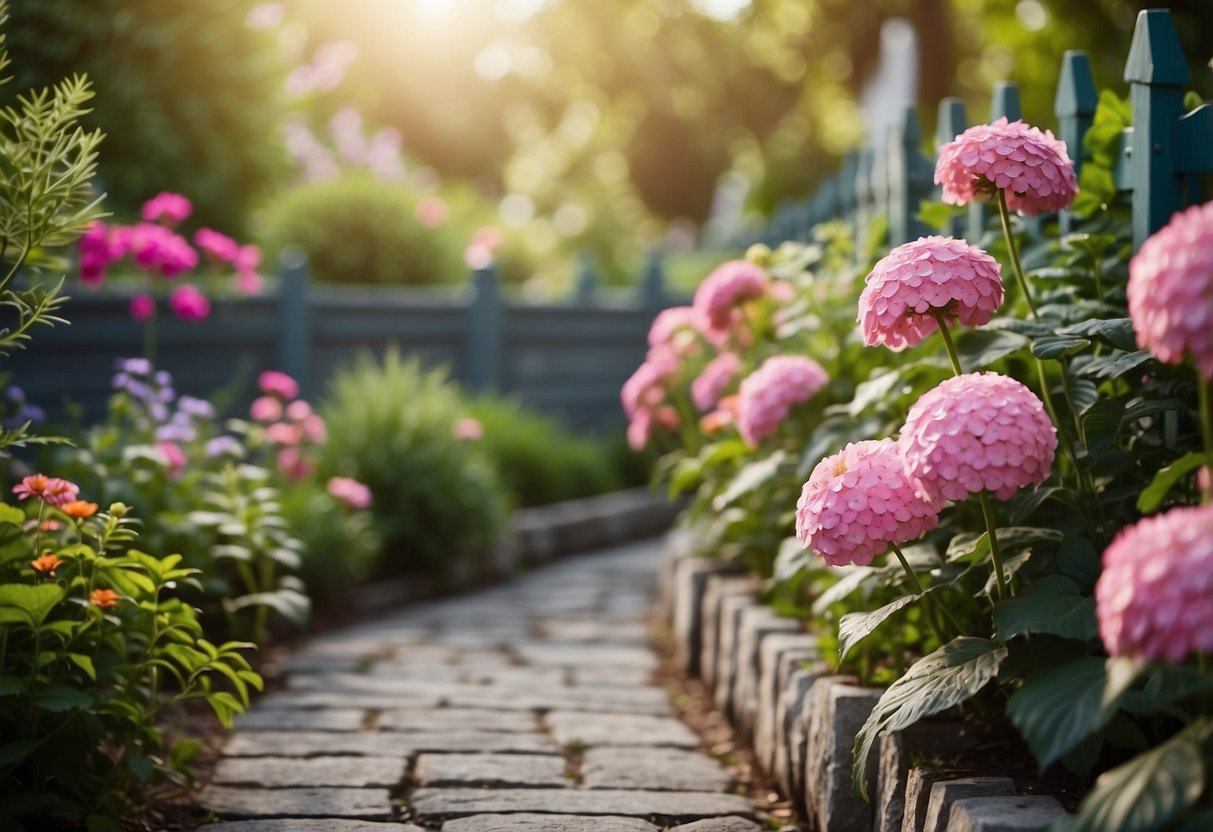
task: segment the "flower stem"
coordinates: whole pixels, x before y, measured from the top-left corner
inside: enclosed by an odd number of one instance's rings
[[[997,202],[1001,224],[1015,276],[1027,303],[1032,317],[1037,319],[1038,315],[1021,263],[1017,245],[1011,228],[1010,217],[1004,190],[998,187],[997,192]]]
[[[890,542],[891,548],[904,570],[915,593],[922,594],[924,590],[916,574],[900,549],[895,543]]]
[[[1213,469],[1213,380],[1204,380],[1198,371],[1197,377],[1198,399],[1198,417],[1200,421],[1206,459],[1206,467]],[[1203,491],[1201,500],[1202,504],[1213,503],[1213,485]]]
[[[939,330],[943,339],[952,367],[956,376],[960,376],[964,374],[955,344],[951,336],[947,323],[939,309],[932,308],[932,313],[938,325]]]
[[[978,493],[989,537],[991,553],[995,569],[995,576],[997,585],[999,599],[1006,597],[1010,592],[1004,569],[996,533],[996,526],[994,514],[988,492],[984,489]]]

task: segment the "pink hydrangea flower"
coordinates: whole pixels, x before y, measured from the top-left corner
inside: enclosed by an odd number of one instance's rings
[[[1005,500],[1026,485],[1042,483],[1049,475],[1057,446],[1057,433],[1040,400],[1022,383],[994,372],[967,374],[950,378],[922,396],[911,408],[900,435],[907,475],[922,495],[931,500],[963,500],[970,494],[986,490]]]
[[[297,399],[300,391],[298,383],[290,376],[280,371],[265,371],[258,376],[258,384],[261,391],[269,395],[276,395],[285,400]]]
[[[727,388],[737,376],[742,367],[740,358],[732,352],[723,352],[712,359],[692,382],[691,388],[692,398],[699,411],[708,411],[715,407]]]
[[[695,312],[698,328],[707,336],[718,336],[729,331],[734,323],[734,310],[748,301],[761,297],[767,292],[769,281],[767,274],[762,268],[746,260],[733,260],[721,264],[702,282],[695,293],[692,305]]]
[[[211,309],[210,301],[195,287],[191,284],[184,284],[174,289],[169,298],[170,308],[179,319],[196,322],[204,320],[209,316]]]
[[[314,473],[315,467],[313,463],[305,457],[297,447],[289,446],[281,449],[276,456],[276,466],[283,477],[290,481],[298,481],[308,478]]]
[[[981,326],[988,322],[1003,301],[1004,291],[998,262],[986,252],[950,237],[930,236],[899,246],[878,262],[866,279],[866,285],[859,299],[859,321],[865,345],[884,345],[895,351],[914,345],[939,328],[932,310],[938,310],[945,319],[971,326]]]
[[[742,380],[739,391],[737,425],[743,441],[755,448],[763,438],[775,431],[794,405],[806,401],[829,382],[828,374],[818,363],[807,357],[782,355],[767,359],[758,369]]]
[[[648,335],[648,342],[650,347],[656,347],[673,344],[677,335],[681,332],[687,330],[694,330],[695,313],[693,307],[687,306],[680,306],[665,309],[658,313],[651,324]]]
[[[1141,521],[1122,530],[1103,553],[1103,569],[1095,587],[1096,611],[1102,640],[1109,655],[1179,663],[1192,654],[1213,654],[1213,504],[1196,507],[1179,507]]]
[[[312,415],[313,411],[309,403],[302,399],[298,399],[289,403],[285,410],[286,417],[292,421],[299,422],[303,421]]]
[[[372,492],[368,486],[354,479],[346,477],[332,477],[327,482],[326,489],[330,495],[339,500],[349,508],[355,510],[366,510],[372,505]]]
[[[171,225],[179,224],[189,217],[192,211],[192,205],[189,199],[179,193],[161,192],[143,204],[141,214],[144,220],[151,222],[161,222]]]
[[[234,262],[240,252],[240,246],[233,238],[206,227],[197,230],[194,235],[194,244],[213,261],[224,264]]]
[[[648,357],[624,384],[621,389],[621,402],[625,413],[630,420],[635,412],[643,406],[652,406],[660,403],[665,397],[665,382],[677,372],[679,365],[677,357],[671,350],[651,350]]]
[[[804,486],[797,504],[796,531],[799,540],[835,567],[851,563],[866,565],[895,544],[918,539],[937,526],[939,508],[918,494],[906,475],[900,445],[891,439],[863,441],[849,444],[841,451],[818,462]]]
[[[132,297],[129,303],[129,313],[131,318],[138,322],[143,322],[154,316],[155,312],[155,299],[149,294],[143,292]]]
[[[472,417],[464,417],[457,420],[452,427],[452,434],[457,439],[465,441],[473,441],[478,440],[483,437],[484,429],[480,421]]]
[[[254,400],[250,407],[250,415],[253,420],[264,423],[276,422],[283,416],[283,408],[281,400],[272,396],[261,396]]]
[[[1127,290],[1129,311],[1139,347],[1147,349],[1162,363],[1177,364],[1190,354],[1205,381],[1213,381],[1213,201],[1175,214],[1169,223],[1145,241],[1130,262]]]
[[[1005,117],[990,124],[979,124],[967,129],[950,142],[940,146],[934,182],[942,186],[942,202],[961,206],[991,193],[994,187],[1004,190],[1009,208],[1027,215],[1061,211],[1069,207],[1077,193],[1077,180],[1065,144],[1048,131],[1043,132],[1019,120],[1009,123]]]
[[[289,446],[297,445],[302,437],[301,427],[283,422],[277,422],[267,427],[265,436],[268,441],[274,444]]]

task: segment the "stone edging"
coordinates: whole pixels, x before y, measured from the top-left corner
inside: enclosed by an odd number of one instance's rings
[[[1066,812],[1053,797],[1015,794],[1012,781],[1004,777],[965,777],[910,763],[912,759],[933,758],[963,750],[975,741],[958,724],[954,730],[914,730],[882,736],[868,769],[870,803],[853,793],[851,770],[853,740],[883,691],[856,686],[854,678],[833,675],[818,656],[815,636],[802,632],[795,621],[780,618],[758,601],[756,581],[733,565],[694,556],[694,537],[681,530],[670,535],[659,578],[660,612],[673,628],[676,661],[684,672],[701,679],[733,726],[739,741],[753,745],[757,762],[817,832],[1014,832],[1043,829]]]

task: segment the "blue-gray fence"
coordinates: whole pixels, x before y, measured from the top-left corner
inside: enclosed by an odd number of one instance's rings
[[[1213,106],[1205,104],[1187,112],[1182,98],[1190,75],[1169,10],[1140,11],[1123,76],[1129,85],[1133,125],[1122,133],[1114,178],[1117,188],[1131,195],[1135,247],[1168,221],[1174,212],[1201,199],[1200,175],[1213,173]],[[933,181],[934,160],[923,153],[917,107],[910,106],[882,144],[847,156],[838,174],[825,177],[812,197],[782,204],[769,224],[749,241],[774,245],[785,240],[809,240],[813,228],[824,221],[845,217],[856,223],[856,240],[865,241],[874,218],[887,218],[889,244],[898,245],[930,232],[916,217],[922,200],[938,197]],[[1091,125],[1098,98],[1087,54],[1069,50],[1063,58],[1055,100],[1056,131],[1077,164],[1081,164],[1083,139]],[[939,103],[936,144],[949,142],[967,126],[965,105],[959,98],[946,98]],[[1019,88],[1010,82],[995,86],[989,120],[1021,118]],[[983,204],[972,204],[967,217],[954,220],[950,233],[980,240],[993,213]],[[1062,227],[1069,230],[1074,218],[1062,215]]]

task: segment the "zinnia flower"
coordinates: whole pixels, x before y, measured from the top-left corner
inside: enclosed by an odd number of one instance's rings
[[[65,562],[55,554],[47,552],[31,561],[31,565],[34,570],[44,575],[54,576],[56,570]]]
[[[732,326],[734,310],[746,302],[762,296],[767,292],[769,279],[765,271],[755,264],[745,260],[733,260],[721,264],[700,284],[694,296],[693,307],[699,328],[706,335],[727,333]]]
[[[196,322],[204,320],[209,316],[211,309],[211,304],[204,294],[191,284],[183,284],[175,289],[171,294],[169,300],[170,308],[179,319]]]
[[[98,503],[79,500],[74,500],[64,504],[59,507],[62,512],[70,517],[77,519],[84,519],[93,516],[98,510]]]
[[[737,423],[740,434],[747,444],[754,447],[766,436],[775,431],[794,405],[806,401],[828,383],[829,378],[825,370],[815,361],[807,357],[783,355],[770,358],[741,382],[738,402]]]
[[[741,361],[735,353],[723,352],[710,361],[693,381],[691,387],[692,398],[699,411],[710,411],[717,403],[724,392],[736,377],[741,368]]]
[[[1213,504],[1196,507],[1179,507],[1141,521],[1122,530],[1103,553],[1103,569],[1095,587],[1096,610],[1101,638],[1109,655],[1179,663],[1191,654],[1213,654]]]
[[[233,238],[206,227],[197,230],[194,235],[194,242],[197,247],[212,260],[217,263],[230,263],[234,261],[240,252],[240,246]]]
[[[259,375],[258,384],[261,390],[268,395],[276,395],[285,400],[295,399],[299,394],[299,385],[294,379],[285,373],[278,371],[265,371]]]
[[[32,496],[40,499],[49,505],[60,507],[76,499],[80,488],[72,482],[58,478],[48,477],[43,474],[35,474],[24,477],[12,490],[21,501]]]
[[[1145,241],[1130,262],[1127,289],[1129,310],[1139,347],[1147,349],[1162,363],[1177,364],[1187,355],[1191,355],[1204,381],[1213,381],[1213,201],[1175,214],[1169,223]]]
[[[895,351],[914,345],[938,328],[934,312],[938,311],[946,320],[958,321],[968,326],[981,326],[988,322],[1003,301],[1004,293],[998,262],[986,252],[950,237],[931,236],[899,246],[878,262],[866,279],[866,285],[859,299],[859,320],[865,345],[873,346],[882,344]]]
[[[187,219],[193,210],[190,200],[181,194],[170,192],[161,192],[142,205],[142,219],[152,222],[162,221],[170,225],[175,225]]]
[[[993,188],[1003,189],[1009,209],[1028,215],[1060,211],[1069,207],[1077,192],[1077,179],[1064,142],[1056,139],[1050,131],[1042,131],[1019,120],[1009,123],[1005,117],[990,124],[980,124],[969,128],[939,149],[934,181],[942,187],[942,202],[960,206],[992,193]]]
[[[269,442],[286,446],[293,446],[298,444],[302,438],[301,427],[283,422],[278,422],[268,426],[265,433],[265,437]]]
[[[326,489],[330,495],[339,500],[352,510],[364,510],[370,507],[372,503],[372,493],[369,487],[355,479],[344,477],[332,477],[327,482]]]
[[[1005,501],[1026,485],[1039,484],[1048,477],[1057,447],[1057,432],[1038,398],[1019,381],[991,372],[967,374],[950,378],[920,397],[911,408],[900,436],[908,477],[922,495],[931,500],[964,500],[969,494],[987,490]]]
[[[90,598],[90,603],[95,606],[103,608],[109,608],[117,605],[120,599],[118,593],[110,589],[98,588],[92,591]]]
[[[851,563],[866,565],[895,544],[918,539],[937,526],[939,508],[920,496],[907,478],[899,444],[891,439],[851,442],[841,451],[818,462],[804,486],[797,504],[796,534],[799,540],[835,567]]]
[[[106,225],[99,221],[94,221],[80,238],[77,244],[80,278],[83,282],[94,285],[100,284],[105,279],[108,266],[117,258],[110,242],[110,232]]]

